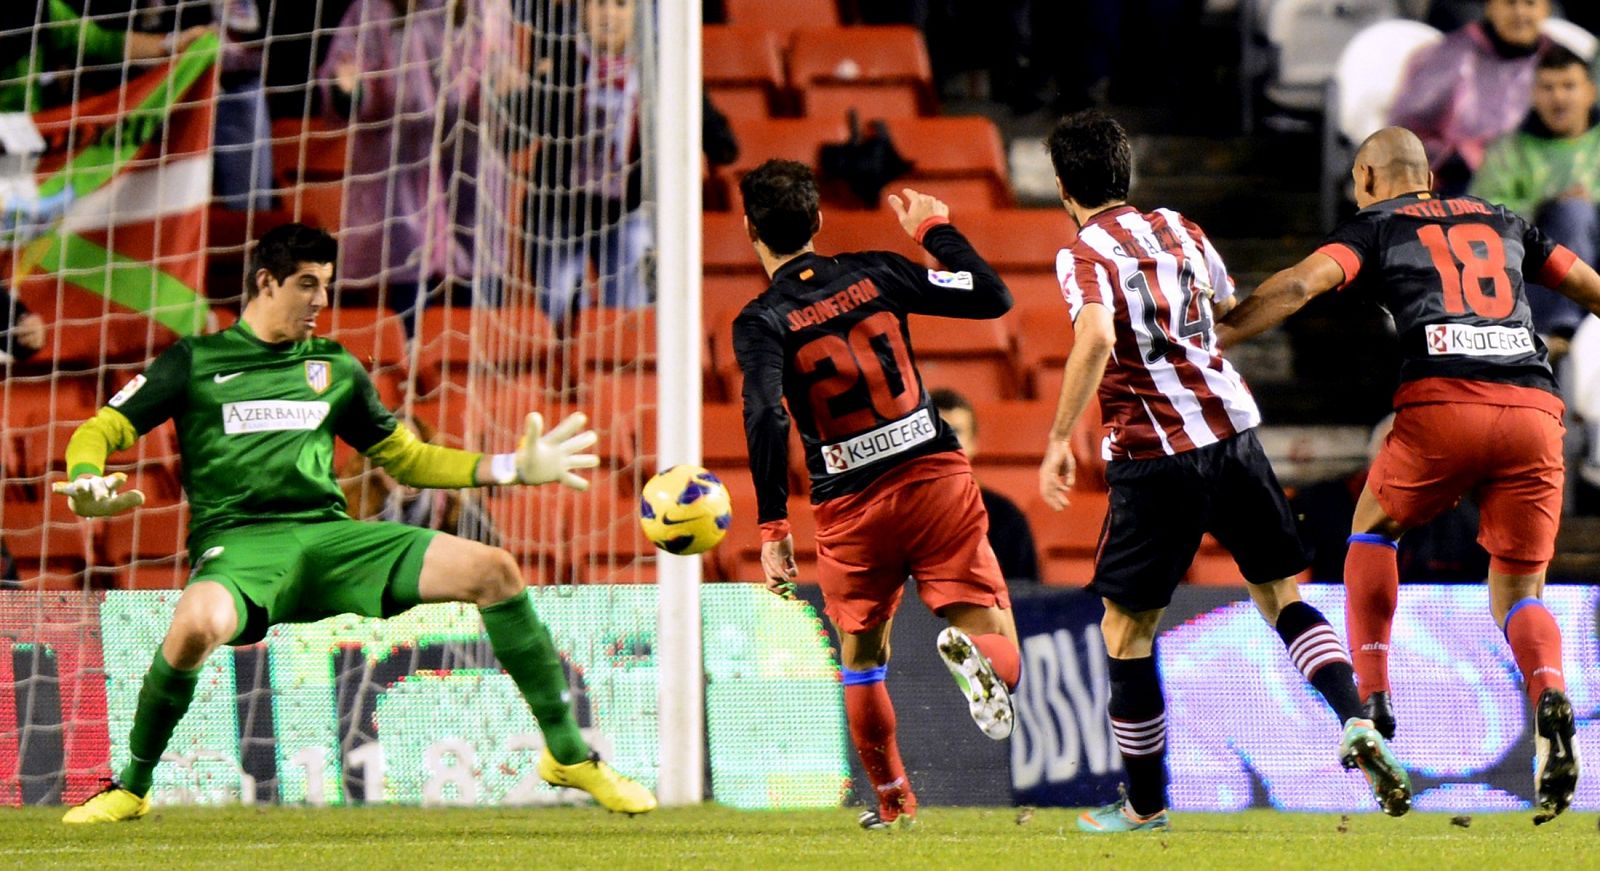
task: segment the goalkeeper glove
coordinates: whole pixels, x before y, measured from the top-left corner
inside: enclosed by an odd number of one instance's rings
[[[71,509],[79,517],[103,517],[112,516],[142,505],[144,501],[144,494],[136,489],[118,492],[126,484],[126,474],[119,472],[104,476],[85,475],[69,482],[58,482],[52,485],[53,492],[68,496]]]
[[[533,485],[557,482],[580,492],[588,489],[590,483],[573,470],[598,467],[600,461],[598,455],[579,452],[596,445],[599,437],[591,430],[584,429],[588,419],[581,412],[570,415],[549,432],[545,434],[542,415],[535,412],[528,414],[525,434],[514,453],[497,455],[490,461],[494,480],[500,484],[520,483]]]

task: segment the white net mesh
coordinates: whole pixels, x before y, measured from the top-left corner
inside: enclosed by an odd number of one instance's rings
[[[604,464],[583,497],[545,487],[423,493],[400,487],[341,444],[334,461],[354,514],[424,524],[507,546],[530,581],[571,586],[652,579],[654,562],[635,525],[635,495],[652,468],[654,378],[649,178],[652,4],[627,0],[171,0],[9,3],[0,18],[1,201],[8,332],[0,396],[0,527],[11,558],[0,614],[0,684],[18,688],[0,702],[0,802],[80,799],[126,755],[126,716],[149,653],[112,665],[111,644],[153,650],[187,572],[177,442],[169,422],[110,460],[148,495],[146,507],[111,521],[80,522],[48,487],[64,477],[66,442],[75,428],[179,337],[228,327],[237,317],[250,240],[291,219],[337,232],[339,293],[318,327],[365,362],[387,405],[442,444],[492,452],[512,449],[531,410],[552,420],[583,410],[599,430]],[[283,725],[296,709],[285,659],[251,647],[216,667],[218,695],[195,700],[212,714],[185,719],[156,785],[165,799],[466,800],[457,768],[498,765],[504,783],[473,782],[471,800],[549,800],[517,793],[534,756],[508,744],[502,717],[422,683],[412,704],[447,712],[468,744],[493,732],[494,747],[385,749],[424,756],[446,785],[361,779],[385,763],[362,746],[403,700],[346,703],[346,691],[370,698],[375,663],[360,656],[335,664],[340,732],[324,741],[285,738]],[[597,658],[582,680],[645,712],[655,692],[601,662],[651,610],[624,587],[547,592],[540,614],[570,606]],[[402,674],[492,666],[473,620],[459,616],[395,631],[357,628],[317,643],[363,645]],[[580,696],[580,722],[631,737],[616,759],[650,780],[652,732],[589,720]],[[495,699],[516,693],[487,671]],[[39,716],[32,705],[59,706],[60,717]]]

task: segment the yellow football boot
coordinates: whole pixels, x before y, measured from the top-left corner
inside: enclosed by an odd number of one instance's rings
[[[131,821],[140,819],[148,813],[151,807],[150,798],[138,796],[113,781],[99,792],[67,811],[63,817],[63,822],[67,824],[89,824]]]
[[[619,773],[593,752],[587,760],[568,765],[561,765],[545,747],[537,764],[537,772],[543,780],[555,786],[579,789],[589,793],[597,803],[611,811],[632,814],[645,813],[657,808],[657,799],[647,788]]]

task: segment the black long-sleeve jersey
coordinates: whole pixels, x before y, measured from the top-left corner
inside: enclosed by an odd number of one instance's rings
[[[829,256],[806,253],[781,266],[768,289],[745,306],[733,325],[734,350],[744,375],[743,412],[760,524],[787,518],[786,454],[791,413],[803,439],[813,504],[860,491],[890,469],[913,458],[960,449],[957,440],[933,408],[916,367],[907,321],[909,313],[968,319],[995,319],[1011,309],[1011,294],[997,274],[955,227],[943,222],[925,231],[920,242],[946,269],[928,269],[892,252],[867,252]]]

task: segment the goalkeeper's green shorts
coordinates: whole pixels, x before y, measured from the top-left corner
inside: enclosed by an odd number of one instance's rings
[[[191,546],[192,568],[188,584],[206,581],[222,584],[233,597],[239,625],[231,644],[239,645],[260,642],[270,625],[309,622],[340,614],[387,618],[419,604],[419,581],[426,547],[439,532],[395,523],[332,520],[264,523],[220,531]]]

